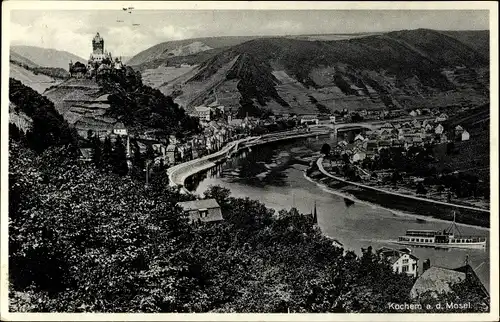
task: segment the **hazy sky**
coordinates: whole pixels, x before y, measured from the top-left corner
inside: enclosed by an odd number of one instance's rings
[[[15,45],[30,45],[68,51],[87,59],[91,50],[91,39],[98,30],[104,38],[106,48],[116,56],[131,56],[153,45],[165,41],[199,37],[255,35],[287,35],[329,33],[352,33],[424,28],[443,30],[489,30],[488,11],[452,10],[322,10],[246,10],[216,11],[199,10],[195,11],[177,10],[173,11],[161,10],[134,10],[130,13],[117,8],[118,10],[101,10],[47,11],[35,10],[11,11],[11,43]]]

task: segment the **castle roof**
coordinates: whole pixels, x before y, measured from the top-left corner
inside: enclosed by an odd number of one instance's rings
[[[97,32],[95,37],[93,39],[94,42],[102,42],[103,40],[104,39],[100,36],[99,32]]]

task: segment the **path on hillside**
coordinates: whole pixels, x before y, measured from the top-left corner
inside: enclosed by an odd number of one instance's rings
[[[381,192],[386,194],[398,196],[410,199],[432,203],[450,206],[465,209],[489,213],[490,211],[485,209],[456,204],[439,201],[420,197],[407,195],[399,193],[381,189],[359,183],[348,181],[339,177],[333,175],[324,169],[322,162],[323,162],[323,158],[321,156],[317,161],[317,165],[320,171],[324,174],[334,179],[348,184],[375,191]]]

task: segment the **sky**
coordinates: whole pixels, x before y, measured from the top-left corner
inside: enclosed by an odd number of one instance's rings
[[[91,39],[98,31],[105,40],[105,48],[115,56],[132,56],[156,44],[166,41],[203,37],[262,35],[266,36],[337,33],[379,32],[398,30],[424,28],[443,30],[489,30],[488,11],[482,10],[320,10],[157,10],[133,10],[129,13],[118,6],[117,10],[75,10],[69,11],[15,10],[11,11],[10,37],[12,45],[28,45],[67,51],[87,59],[91,50]]]

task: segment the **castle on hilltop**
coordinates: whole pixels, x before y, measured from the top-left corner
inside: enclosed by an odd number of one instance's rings
[[[97,31],[96,35],[92,40],[92,49],[93,49],[86,66],[82,63],[78,62],[74,63],[70,62],[69,67],[70,76],[76,78],[97,78],[103,75],[114,73],[119,73],[123,71],[125,66],[118,57],[113,60],[113,58],[110,52],[106,52],[104,48],[104,40]]]

